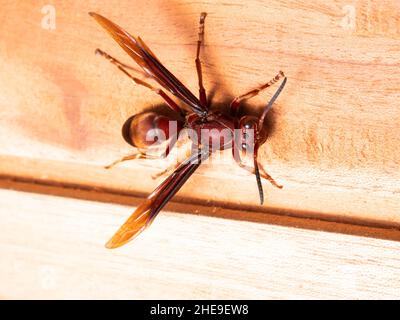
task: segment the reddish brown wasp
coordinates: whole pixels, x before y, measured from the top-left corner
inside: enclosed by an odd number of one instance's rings
[[[237,97],[231,102],[229,112],[224,114],[218,111],[213,111],[207,98],[206,91],[203,85],[200,52],[204,36],[204,24],[207,13],[202,13],[200,17],[199,38],[197,44],[197,52],[195,62],[199,86],[199,99],[194,95],[169,71],[163,65],[140,37],[134,37],[120,27],[109,20],[95,13],[89,13],[98,22],[142,69],[140,71],[121,62],[97,48],[96,53],[106,58],[132,80],[136,84],[146,87],[159,95],[165,102],[181,119],[177,120],[154,112],[146,112],[135,115],[126,121],[122,130],[123,136],[126,141],[137,149],[137,153],[123,158],[111,164],[108,168],[122,161],[141,158],[155,158],[148,151],[153,148],[154,141],[149,142],[148,132],[155,129],[163,131],[167,141],[164,156],[167,156],[171,149],[175,145],[176,139],[170,131],[170,123],[174,122],[177,133],[184,129],[189,129],[195,134],[191,136],[192,152],[188,158],[179,164],[173,173],[156,188],[136,210],[105,246],[108,248],[115,248],[123,245],[134,238],[149,225],[164,206],[171,199],[205,159],[216,150],[232,149],[234,158],[241,167],[255,174],[261,205],[264,200],[261,177],[267,179],[276,187],[281,188],[261,167],[257,159],[258,149],[267,140],[267,132],[264,126],[265,117],[285,85],[287,79],[281,71],[273,79],[261,86]],[[248,115],[238,116],[241,102],[255,96],[281,79],[284,78],[278,89],[264,109],[262,115],[258,117]],[[166,92],[129,73],[135,72],[153,80],[183,103],[185,107],[180,107]],[[248,154],[250,149],[254,166],[249,166],[242,161],[243,154]],[[208,147],[216,141],[219,141],[217,149]]]

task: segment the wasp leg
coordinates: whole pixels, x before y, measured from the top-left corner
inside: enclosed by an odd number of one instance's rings
[[[282,189],[283,187],[283,186],[278,184],[265,170],[260,164],[257,165],[259,165],[262,172],[260,172],[260,176],[265,179],[269,181],[271,184],[277,188]],[[238,162],[238,165],[242,168],[248,171],[253,174],[255,174],[255,169],[252,167],[246,165],[241,162]]]
[[[105,169],[109,169],[112,168],[118,164],[126,161],[138,159],[151,159],[153,160],[162,158],[162,156],[158,156],[150,155],[139,152],[134,154],[125,156],[115,161],[108,165],[104,166]]]
[[[242,168],[248,171],[253,174],[256,174],[256,171],[254,167],[251,167],[243,163],[238,153],[238,152],[237,148],[235,151],[236,147],[232,148],[233,156],[238,165]],[[269,181],[271,184],[277,188],[281,189],[284,187],[283,186],[278,184],[272,177],[272,176],[268,174],[261,164],[257,161],[258,166],[261,172],[260,171],[260,176],[265,179]]]
[[[120,62],[119,61],[103,51],[97,48],[96,53],[104,57],[108,60],[127,76],[135,83],[139,85],[143,86],[153,91],[162,97],[163,99],[172,110],[179,113],[183,116],[183,111],[164,91],[159,88],[157,88],[142,80],[131,75],[126,69],[130,69],[135,71],[139,71],[134,68]],[[142,74],[144,73],[139,72]]]
[[[163,170],[159,172],[152,175],[152,179],[156,179],[162,176],[164,176],[170,173],[171,173],[179,167],[182,162],[190,156],[192,155],[192,150],[188,147],[185,151],[184,156],[179,156],[179,153],[178,156],[177,161],[176,161]],[[179,140],[177,140],[176,145],[177,149],[179,150],[185,143],[185,141]]]
[[[200,16],[199,27],[199,32],[198,36],[199,36],[197,43],[197,49],[196,58],[195,60],[198,78],[199,88],[199,93],[200,103],[201,103],[203,107],[207,107],[207,101],[206,92],[203,83],[202,71],[202,67],[200,57],[200,51],[201,47],[204,42],[204,31],[205,19],[208,13],[202,12]]]
[[[271,86],[284,76],[284,72],[280,71],[279,72],[273,79],[266,83],[252,90],[248,91],[248,92],[237,97],[232,101],[230,105],[231,113],[235,117],[238,113],[240,104],[242,101],[250,99],[256,96],[262,91],[266,89]]]
[[[149,76],[144,72],[138,68],[133,67],[118,60],[102,50],[98,48],[97,48],[95,52],[95,54],[105,58],[106,59],[110,62],[118,67],[122,67],[123,68],[128,69],[137,73],[146,78],[149,78]]]

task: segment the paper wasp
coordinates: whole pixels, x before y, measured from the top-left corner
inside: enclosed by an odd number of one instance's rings
[[[255,174],[261,205],[264,200],[261,178],[265,178],[276,187],[281,188],[267,172],[261,168],[257,158],[259,147],[267,140],[267,132],[264,127],[265,117],[282,90],[286,83],[287,79],[281,71],[270,81],[261,86],[235,98],[230,104],[229,111],[225,113],[214,111],[208,100],[202,77],[202,69],[200,54],[204,36],[204,26],[206,13],[202,13],[200,17],[199,37],[195,62],[199,86],[199,98],[193,94],[169,71],[163,65],[140,37],[134,37],[117,25],[100,15],[95,13],[89,14],[101,25],[124,50],[142,69],[141,74],[155,81],[163,88],[156,87],[144,80],[132,75],[137,70],[121,62],[97,48],[96,52],[107,59],[138,85],[143,86],[155,92],[163,99],[167,106],[179,116],[179,121],[154,112],[145,112],[133,116],[126,121],[123,127],[122,132],[124,139],[139,151],[123,158],[108,166],[109,168],[119,162],[139,158],[153,158],[148,151],[152,149],[154,141],[149,141],[148,135],[151,130],[161,130],[164,134],[167,141],[164,154],[166,157],[175,144],[176,140],[170,131],[170,124],[174,122],[177,133],[185,129],[189,129],[194,133],[191,137],[193,147],[191,155],[179,165],[171,175],[163,181],[133,213],[106,245],[107,248],[115,248],[123,245],[134,238],[149,225],[164,206],[171,199],[205,159],[217,150],[231,149],[235,160],[241,167]],[[239,109],[242,102],[253,97],[280,80],[284,79],[280,86],[264,109],[260,117],[248,115],[239,116]],[[251,150],[253,166],[246,165],[242,160],[243,154],[247,154]],[[185,107],[180,107],[166,92],[173,95],[183,103]],[[219,142],[217,148],[209,146],[215,142]]]

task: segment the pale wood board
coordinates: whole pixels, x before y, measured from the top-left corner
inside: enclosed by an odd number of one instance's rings
[[[176,1],[148,0],[51,1],[56,13],[56,30],[50,31],[42,27],[44,1],[0,1],[0,187],[19,189],[25,191],[0,190],[0,298],[399,298],[400,261],[398,257],[400,233],[400,126],[400,2],[395,0],[322,1],[286,0],[260,1]],[[267,204],[259,207],[255,179],[237,167],[226,151],[227,159],[219,159],[200,168],[146,233],[135,242],[117,251],[104,250],[103,244],[135,207],[161,180],[152,180],[151,175],[168,165],[168,161],[136,161],[110,171],[102,169],[103,165],[131,151],[120,136],[120,127],[130,115],[159,106],[162,101],[153,93],[133,85],[109,64],[93,54],[97,46],[129,63],[129,59],[87,14],[90,10],[99,12],[144,39],[164,64],[196,94],[197,90],[194,62],[198,18],[201,11],[208,11],[203,58],[206,88],[213,91],[215,105],[227,106],[232,98],[268,80],[283,69],[288,77],[288,83],[268,119],[271,136],[261,151],[261,162],[285,188],[279,191],[265,184]],[[272,90],[246,104],[247,110],[260,110],[271,95]]]
[[[368,298],[400,298],[400,273],[399,242],[278,226],[266,224],[168,212],[163,212],[144,235],[122,249],[110,250],[103,248],[104,241],[121,222],[132,208],[127,206],[8,190],[0,190],[0,295],[4,298],[40,299],[93,298],[155,299],[212,298],[249,298],[254,299],[277,298]]]
[[[131,84],[111,65],[94,55],[95,48],[100,47],[127,62],[130,60],[87,14],[90,10],[102,13],[136,35],[141,35],[156,54],[193,92],[197,92],[194,59],[198,18],[200,11],[207,11],[205,47],[203,56],[206,87],[215,92],[214,101],[226,106],[234,96],[268,80],[280,69],[284,70],[289,80],[270,117],[272,135],[261,151],[261,161],[275,178],[284,185],[284,190],[275,190],[266,183],[267,204],[264,208],[259,207],[255,179],[244,172],[231,161],[215,163],[200,170],[180,194],[182,198],[198,200],[211,205],[279,211],[328,219],[347,220],[398,226],[400,221],[400,175],[399,104],[400,99],[399,2],[395,0],[377,1],[362,0],[351,2],[346,0],[324,1],[281,0],[271,1],[163,1],[159,0],[111,1],[52,1],[56,12],[56,30],[46,30],[40,25],[44,16],[40,11],[48,2],[29,1],[19,2],[0,0],[2,6],[0,32],[0,140],[1,151],[0,168],[2,175],[26,176],[60,183],[73,181],[78,184],[96,181],[96,185],[144,195],[152,190],[160,181],[151,181],[150,174],[168,165],[159,161],[130,163],[110,173],[102,172],[99,167],[131,151],[120,136],[120,129],[125,119],[135,113],[160,104],[161,100],[152,93]],[[248,103],[247,108],[259,110],[271,95],[271,91]],[[58,174],[48,171],[54,161]]]

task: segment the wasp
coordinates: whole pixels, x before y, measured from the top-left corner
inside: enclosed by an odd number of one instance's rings
[[[282,70],[270,81],[233,99],[226,113],[214,109],[207,97],[207,93],[203,85],[202,66],[200,58],[202,45],[204,41],[204,30],[206,13],[200,13],[199,34],[195,62],[198,77],[199,93],[197,97],[170,72],[160,61],[140,37],[133,36],[113,22],[98,14],[91,12],[90,14],[142,69],[137,69],[121,62],[98,48],[95,52],[108,60],[127,76],[136,84],[151,90],[162,98],[168,108],[172,110],[176,117],[167,116],[157,112],[143,112],[130,117],[124,124],[122,130],[123,139],[135,148],[138,152],[122,158],[106,167],[110,168],[120,162],[135,159],[153,159],[157,157],[151,151],[155,144],[149,137],[154,130],[162,132],[167,143],[161,144],[157,143],[157,147],[164,146],[163,158],[167,156],[176,143],[176,134],[189,129],[193,134],[189,136],[192,144],[191,152],[186,159],[177,165],[175,169],[147,198],[134,212],[107,243],[106,247],[110,249],[120,247],[137,236],[148,227],[157,215],[196,170],[204,160],[217,150],[232,149],[232,155],[239,166],[255,175],[261,204],[265,201],[261,178],[268,180],[271,184],[278,188],[282,188],[262,167],[258,161],[258,149],[267,141],[267,131],[265,127],[265,120],[266,116],[286,84],[287,79]],[[281,84],[264,109],[260,116],[248,115],[239,116],[240,107],[243,101],[250,99],[282,79]],[[252,165],[246,164],[242,158],[250,153],[252,157]],[[180,100],[181,107],[170,95]],[[149,83],[146,79],[153,80],[158,86]],[[174,130],[170,130],[173,123]],[[214,141],[218,142],[215,148]]]

